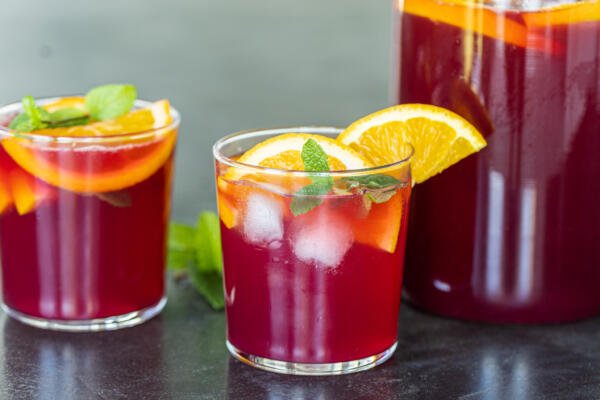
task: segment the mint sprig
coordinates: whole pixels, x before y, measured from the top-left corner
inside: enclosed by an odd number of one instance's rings
[[[134,85],[109,84],[97,87],[88,92],[85,97],[85,106],[91,118],[100,121],[114,119],[129,112],[133,106],[137,95],[137,91]]]
[[[69,107],[50,112],[35,104],[35,99],[31,96],[25,96],[22,100],[23,112],[14,118],[9,125],[9,129],[19,132],[31,132],[42,129],[85,125],[90,122],[107,120],[117,118],[129,112],[133,106],[137,95],[137,89],[132,85],[109,84],[92,89],[85,95],[85,105],[82,109]]]
[[[206,300],[213,309],[218,310],[223,309],[224,305],[222,263],[222,256],[218,216],[212,212],[206,211],[199,214],[196,226],[191,226],[179,223],[171,223],[169,231],[167,265],[176,275],[187,275],[196,289]]]
[[[333,187],[333,178],[330,176],[311,175],[312,183],[299,190],[295,193],[290,205],[291,212],[296,216],[307,213],[322,203],[322,199],[318,197],[329,193]],[[302,147],[301,156],[304,166],[305,171],[314,172],[321,172],[330,171],[327,154],[315,140],[311,138],[306,141]]]

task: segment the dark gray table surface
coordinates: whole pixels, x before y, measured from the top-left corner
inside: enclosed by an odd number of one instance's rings
[[[391,58],[391,0],[252,0],[138,0],[89,2],[78,0],[11,0],[1,3],[0,32],[3,36],[0,102],[4,103],[28,94],[39,96],[81,92],[95,85],[108,82],[132,82],[138,86],[141,96],[148,99],[169,98],[183,115],[174,198],[174,218],[192,222],[200,210],[214,207],[210,145],[220,136],[236,130],[260,127],[305,124],[345,125],[360,116],[387,105]],[[225,315],[211,311],[187,284],[177,285],[170,289],[169,303],[161,316],[141,326],[121,331],[97,334],[68,334],[47,332],[24,326],[0,314],[0,399],[317,399],[600,399],[600,319],[553,327],[489,326],[442,319],[423,314],[404,305],[401,311],[399,349],[392,360],[372,371],[342,377],[322,378],[287,377],[259,371],[229,359],[224,345]]]
[[[314,400],[339,399],[516,399],[600,399],[600,318],[572,324],[549,326],[498,326],[469,323],[435,317],[419,312],[404,304],[401,311],[399,345],[396,354],[390,361],[370,371],[338,377],[294,377],[260,371],[231,359],[224,346],[225,314],[210,310],[187,283],[178,283],[171,287],[168,305],[160,316],[138,327],[103,333],[77,334],[49,332],[28,327],[3,316],[0,343],[0,399],[299,399]]]

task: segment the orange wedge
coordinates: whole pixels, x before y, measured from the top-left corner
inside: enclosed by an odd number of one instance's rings
[[[47,200],[55,197],[55,189],[52,188],[42,183],[37,184],[34,177],[19,169],[15,169],[9,172],[8,179],[9,184],[13,201],[19,215],[23,215],[32,211],[38,205]]]
[[[433,176],[467,156],[486,147],[486,141],[473,125],[457,114],[443,108],[430,105],[416,104],[405,104],[378,111],[355,122],[339,135],[338,141],[353,148],[365,156],[375,165],[384,165],[400,161],[406,157],[406,143],[411,144],[415,151],[411,161],[413,180],[417,184]]]
[[[384,203],[378,204],[373,204],[366,218],[355,220],[353,226],[354,237],[357,242],[369,245],[373,247],[378,248],[390,253],[395,252],[402,221],[403,205],[403,199],[402,190],[410,192],[410,188],[401,189],[390,199]]]
[[[372,165],[360,154],[335,140],[324,136],[309,134],[300,134],[290,133],[276,136],[261,142],[244,153],[238,160],[242,163],[266,167],[288,170],[303,171],[304,165],[301,156],[301,149],[308,139],[313,139],[320,145],[328,156],[329,165],[331,171],[337,171],[349,169],[358,169],[367,168]]]
[[[130,139],[125,138],[105,144],[96,145],[79,142],[74,146],[49,142],[36,141],[23,137],[15,137],[1,141],[4,149],[19,166],[34,176],[52,185],[71,191],[85,193],[96,193],[120,190],[145,180],[158,170],[172,154],[176,138],[176,128],[167,127],[172,121],[168,100],[163,100],[152,104],[149,108],[138,109],[113,120],[97,122],[82,126],[41,130],[34,132],[37,135],[72,137],[108,136],[157,130],[151,134]],[[75,104],[76,100],[68,100],[69,104]]]
[[[9,206],[13,204],[13,201],[8,180],[7,172],[0,168],[0,214],[2,214]]]

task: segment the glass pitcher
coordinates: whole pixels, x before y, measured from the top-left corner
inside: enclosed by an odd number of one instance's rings
[[[600,314],[600,1],[399,0],[395,4],[396,79],[394,90],[398,103],[429,103],[452,109],[476,125],[489,142],[486,149],[415,188],[407,248],[406,295],[418,307],[443,315],[465,319],[494,322],[545,323],[573,320]]]

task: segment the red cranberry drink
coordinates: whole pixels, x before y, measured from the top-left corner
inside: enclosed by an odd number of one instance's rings
[[[4,127],[0,128],[0,239],[3,307],[8,314],[23,322],[42,328],[78,331],[114,329],[138,324],[160,312],[165,302],[165,240],[169,211],[173,156],[179,117],[166,101],[150,103],[135,100],[135,90],[129,86],[110,85],[92,90],[86,97],[72,97],[34,101],[28,97],[21,104],[13,104],[0,109]],[[130,103],[119,110],[118,102]]]

